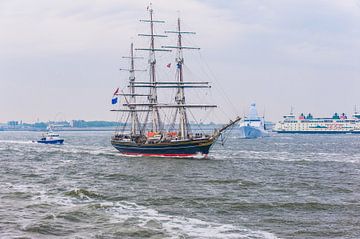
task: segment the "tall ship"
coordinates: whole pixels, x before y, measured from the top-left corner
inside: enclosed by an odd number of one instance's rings
[[[239,124],[240,126],[239,130],[240,132],[240,138],[248,139],[252,139],[257,138],[268,136],[268,132],[266,130],[264,117],[259,117],[256,107],[256,103],[254,103],[250,105],[249,114],[241,120]]]
[[[324,118],[316,118],[310,113],[306,115],[302,113],[297,117],[292,113],[283,116],[283,120],[279,122],[275,125],[274,130],[279,133],[297,133],[320,134],[341,134],[360,133],[360,115],[356,110],[352,117],[348,117],[345,113],[340,114],[334,113],[332,117]]]
[[[148,23],[150,27],[150,32],[146,34],[140,34],[138,36],[149,37],[150,41],[150,46],[146,48],[135,48],[131,43],[129,60],[130,60],[128,88],[128,92],[116,92],[115,96],[120,96],[124,99],[119,108],[113,110],[121,113],[125,122],[115,133],[111,139],[111,144],[121,153],[125,155],[129,155],[155,157],[206,157],[216,141],[227,129],[232,128],[241,119],[238,117],[222,127],[211,132],[195,131],[189,123],[189,117],[193,116],[192,109],[203,109],[216,108],[216,105],[204,104],[189,104],[185,94],[185,90],[190,88],[194,90],[210,88],[210,82],[190,81],[185,80],[183,50],[199,50],[199,48],[183,45],[183,35],[188,34],[195,34],[195,32],[183,31],[181,27],[181,22],[179,17],[177,21],[177,30],[165,31],[165,34],[175,34],[177,39],[177,44],[172,46],[164,46],[157,48],[155,44],[155,39],[161,37],[166,37],[168,36],[155,33],[154,25],[165,21],[154,20],[152,6],[148,7],[149,15],[149,19],[139,21]],[[176,72],[174,80],[170,81],[159,81],[156,69],[156,53],[161,52],[170,52],[176,50],[176,56],[175,60]],[[136,71],[134,62],[138,57],[134,57],[134,50],[149,52],[147,80],[140,81],[136,80],[135,73]],[[170,91],[174,93],[170,103],[164,103],[160,102],[159,98],[161,90]]]

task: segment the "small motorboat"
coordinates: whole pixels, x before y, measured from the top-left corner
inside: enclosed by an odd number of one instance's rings
[[[60,138],[59,134],[55,133],[50,131],[50,132],[43,134],[41,139],[36,141],[37,143],[50,144],[63,144],[64,140],[65,139]]]

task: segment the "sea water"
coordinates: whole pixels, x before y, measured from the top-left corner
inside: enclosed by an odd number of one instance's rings
[[[236,133],[230,136],[224,146],[216,143],[208,160],[200,160],[157,158],[127,158],[120,155],[110,144],[111,132],[60,132],[65,141],[64,145],[46,145],[31,143],[41,135],[36,132],[0,132],[0,238],[360,238],[360,135],[280,135],[252,140],[237,139]]]

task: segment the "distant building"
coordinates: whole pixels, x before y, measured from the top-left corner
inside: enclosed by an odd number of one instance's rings
[[[8,121],[7,124],[9,127],[14,128],[18,126],[19,124],[19,122],[17,121]]]
[[[72,127],[79,128],[86,127],[86,122],[83,120],[73,120],[70,122],[70,126]]]
[[[63,121],[56,121],[58,122],[53,121],[49,121],[48,124],[48,126],[55,130],[56,128],[56,130],[60,130],[64,128],[71,127],[72,127],[71,124],[71,122]]]

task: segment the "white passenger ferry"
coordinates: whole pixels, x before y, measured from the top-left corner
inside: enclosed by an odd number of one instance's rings
[[[283,116],[283,120],[279,122],[275,125],[274,131],[280,133],[303,133],[316,134],[320,133],[329,134],[337,134],[356,133],[360,133],[360,113],[355,112],[350,119],[344,113],[340,114],[335,113],[331,118],[316,118],[310,113],[307,115],[301,114],[297,119],[293,113]]]

